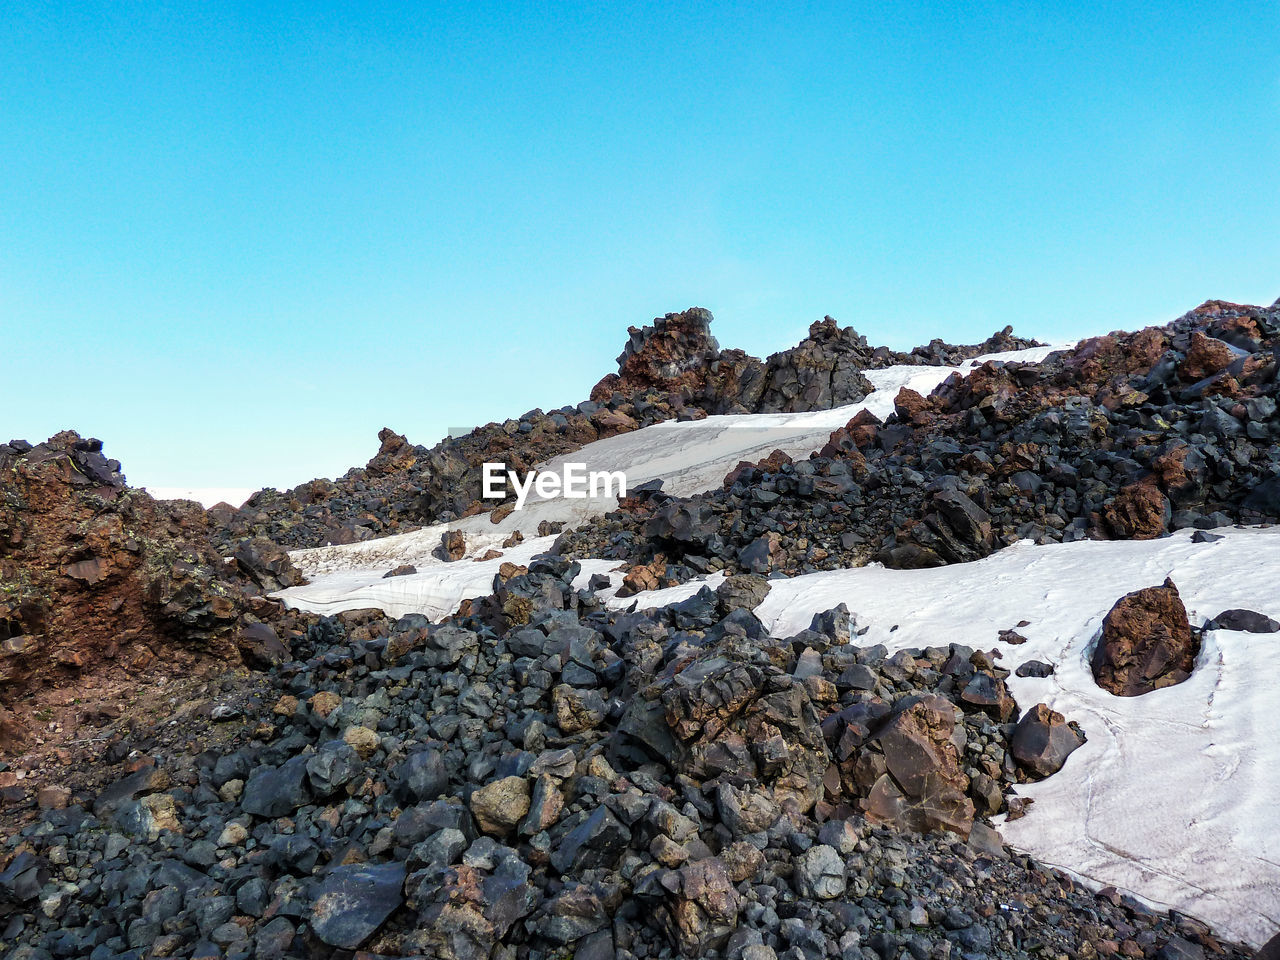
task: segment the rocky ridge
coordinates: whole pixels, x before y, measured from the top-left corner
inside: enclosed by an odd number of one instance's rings
[[[564,534],[557,548],[567,556],[623,559],[631,563],[630,588],[669,585],[715,569],[789,575],[877,561],[893,567],[931,566],[978,559],[1022,538],[1045,544],[1084,538],[1151,539],[1170,530],[1269,520],[1280,515],[1280,458],[1276,351],[1280,346],[1280,307],[1247,307],[1213,301],[1162,328],[1091,339],[1036,364],[989,362],[965,377],[953,376],[927,397],[903,389],[887,423],[861,412],[810,459],[794,462],[783,453],[730,471],[721,490],[687,498],[670,498],[657,489],[641,491],[617,511]]]
[[[337,481],[313,480],[289,491],[259,490],[239,510],[220,506],[211,511],[218,548],[229,553],[242,539],[258,537],[292,548],[356,542],[492,510],[494,502],[481,500],[480,464],[494,461],[522,476],[539,463],[602,439],[665,420],[697,420],[713,414],[803,411],[828,408],[860,400],[872,388],[859,371],[897,364],[951,364],[989,352],[1034,346],[1036,342],[1013,337],[1009,327],[979,345],[957,347],[936,340],[907,354],[872,347],[851,327],[841,328],[830,316],[811,326],[808,339],[761,362],[739,350],[722,350],[710,332],[711,313],[698,307],[656,319],[649,326],[629,328],[629,341],[618,359],[619,373],[606,376],[592,389],[589,401],[547,412],[535,409],[518,418],[482,426],[461,437],[451,437],[428,449],[386,428],[379,433],[380,449],[363,469],[353,469]]]

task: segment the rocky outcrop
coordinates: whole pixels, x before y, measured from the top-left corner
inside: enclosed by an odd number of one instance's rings
[[[1139,590],[1120,598],[1106,616],[1091,662],[1094,677],[1100,686],[1118,696],[1137,696],[1182,682],[1192,674],[1199,649],[1199,640],[1192,632],[1183,603],[1172,580],[1166,579],[1163,585]]]
[[[64,431],[37,446],[17,440],[0,447],[0,655],[0,694],[4,707],[18,715],[28,713],[37,705],[31,694],[45,687],[82,684],[90,677],[115,677],[135,682],[156,670],[185,675],[236,665],[247,652],[257,658],[270,646],[253,629],[280,608],[263,594],[302,580],[282,550],[268,542],[244,542],[229,563],[209,546],[210,523],[204,511],[190,502],[157,502],[143,491],[128,488],[118,462],[104,457],[101,442]]]
[[[841,328],[829,317],[811,326],[808,339],[763,361],[738,350],[721,350],[710,332],[711,313],[697,307],[658,318],[645,327],[632,327],[617,370],[596,384],[588,401],[546,412],[538,408],[519,417],[479,427],[465,435],[446,438],[431,448],[413,444],[387,427],[379,432],[379,451],[363,468],[353,469],[336,481],[314,480],[288,491],[259,490],[239,510],[220,506],[211,511],[218,548],[228,554],[241,539],[263,537],[290,548],[352,543],[495,509],[495,502],[481,500],[481,464],[494,461],[523,477],[536,465],[594,442],[668,419],[698,420],[712,414],[809,411],[857,401],[872,390],[861,370],[893,364],[955,363],[981,352],[994,341],[966,348],[936,343],[907,355],[871,346],[850,327]],[[1000,343],[1031,344],[1006,335]]]
[[[630,397],[648,392],[699,394],[704,391],[710,366],[720,355],[719,345],[709,331],[713,317],[709,311],[695,307],[680,313],[674,313],[655,319],[651,325],[628,328],[629,339],[618,359],[619,371],[602,379],[591,391],[590,399],[602,403],[616,393]]]
[[[828,444],[807,460],[742,463],[727,475],[723,487],[691,498],[650,497],[583,526],[563,538],[558,548],[572,556],[606,557],[637,565],[650,563],[657,548],[638,532],[654,513],[698,517],[697,536],[661,544],[668,573],[740,572],[801,573],[877,561],[892,567],[921,567],[976,560],[1022,539],[1054,544],[1087,538],[1150,539],[1184,529],[1205,530],[1233,522],[1253,523],[1280,519],[1280,386],[1275,352],[1280,348],[1280,309],[1212,303],[1159,328],[1094,338],[1037,363],[987,362],[964,377],[951,376],[927,397],[903,389],[884,424],[865,411],[831,434]],[[1184,372],[1204,373],[1208,351],[1224,361],[1226,347],[1233,360],[1192,383]],[[775,538],[762,558],[765,534]]]

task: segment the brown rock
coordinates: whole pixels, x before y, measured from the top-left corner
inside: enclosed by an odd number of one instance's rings
[[[36,795],[39,808],[43,810],[59,810],[66,809],[70,802],[71,792],[68,787],[57,785],[49,785],[39,788]]]
[[[1011,744],[1011,751],[1016,762],[1037,779],[1047,777],[1061,769],[1068,756],[1085,743],[1084,738],[1068,725],[1063,715],[1052,710],[1042,702],[1026,713],[1016,726]]]
[[[361,759],[367,759],[375,753],[379,747],[381,742],[380,738],[376,732],[364,726],[351,726],[344,731],[343,740],[354,749]]]
[[[552,690],[552,704],[557,724],[563,733],[570,734],[596,728],[603,722],[607,715],[607,707],[600,693],[595,690],[582,690],[566,684],[559,684]]]
[[[616,595],[620,597],[627,597],[643,591],[657,589],[661,586],[661,578],[665,572],[666,562],[665,557],[659,556],[649,564],[638,564],[634,566],[624,574],[623,582]]]
[[[530,811],[530,783],[522,777],[510,776],[490,783],[473,792],[470,803],[471,809],[481,830],[490,835],[504,836],[512,832],[519,823]]]
[[[1112,536],[1121,539],[1146,540],[1158,538],[1167,532],[1170,509],[1168,499],[1151,483],[1136,483],[1122,488],[1117,495],[1102,508],[1101,515],[1104,523]]]
[[[262,597],[260,586],[210,545],[211,522],[202,507],[190,501],[159,501],[127,486],[118,462],[104,457],[101,442],[66,430],[35,446],[18,441],[0,445],[0,577],[7,587],[0,599],[0,637],[9,642],[0,663],[0,709],[39,708],[41,690],[56,686],[94,687],[99,682],[137,685],[150,664],[162,663],[169,675],[188,675],[241,665],[236,636],[243,615]],[[12,750],[14,739],[0,722],[0,747]]]
[[[1162,586],[1145,588],[1122,597],[1106,616],[1092,662],[1093,675],[1100,686],[1117,696],[1137,696],[1184,681],[1191,675],[1199,649],[1199,642],[1192,634],[1184,606],[1172,581],[1167,578]]]
[[[378,434],[380,445],[378,452],[367,464],[365,470],[369,476],[376,477],[407,470],[413,466],[417,459],[417,449],[408,443],[405,437],[396,433],[389,428],[384,427]]]
[[[1223,370],[1233,362],[1235,355],[1224,342],[1209,337],[1197,330],[1192,333],[1191,340],[1186,357],[1180,366],[1180,375],[1184,381],[1195,382],[1210,376]]]
[[[910,701],[893,713],[874,738],[883,751],[887,772],[876,781],[863,805],[869,819],[893,823],[912,831],[950,830],[967,837],[973,821],[975,807],[966,795],[968,779],[961,770],[959,750],[956,745],[957,708],[941,696],[929,695]]]
[[[709,950],[723,945],[736,926],[740,900],[725,864],[720,858],[711,857],[688,863],[664,876],[662,883],[670,895],[658,913],[682,956],[701,956]]]
[[[322,718],[326,718],[341,705],[342,700],[339,695],[331,691],[322,690],[313,695],[308,701],[311,711]]]
[[[597,401],[607,400],[615,392],[631,395],[651,390],[665,392],[696,391],[704,386],[710,365],[719,355],[719,347],[710,333],[711,313],[703,308],[692,308],[681,313],[669,314],[642,328],[629,327],[630,339],[618,360],[618,374],[606,377],[592,389],[591,398]],[[593,417],[593,422],[600,426],[600,422]]]
[[[906,387],[902,387],[894,401],[895,411],[899,419],[904,422],[919,426],[925,425],[932,419],[933,407],[930,401],[918,392]]]
[[[442,536],[440,552],[443,559],[451,562],[460,560],[465,556],[466,548],[465,536],[461,530],[447,530]]]

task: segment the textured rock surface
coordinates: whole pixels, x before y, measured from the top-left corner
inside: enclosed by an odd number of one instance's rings
[[[279,638],[259,620],[277,615],[279,604],[266,599],[263,592],[303,581],[281,549],[267,542],[243,542],[228,563],[209,546],[210,521],[196,503],[158,501],[126,485],[119,463],[104,457],[101,442],[66,431],[37,446],[18,441],[0,446],[0,687],[0,704],[17,715],[10,721],[17,731],[28,723],[40,690],[71,686],[84,688],[97,678],[127,682],[163,670],[173,675],[225,670],[246,658],[259,662],[277,660],[288,654]]]
[[[1101,687],[1119,696],[1137,696],[1184,681],[1191,675],[1199,649],[1199,640],[1192,632],[1179,593],[1170,579],[1162,585],[1133,592],[1118,600],[1106,617],[1091,663],[1094,676]]]

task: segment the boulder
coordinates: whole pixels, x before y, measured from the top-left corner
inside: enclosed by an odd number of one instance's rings
[[[337,866],[330,870],[322,883],[310,916],[311,928],[319,939],[329,946],[350,950],[357,949],[374,934],[394,911],[403,903],[402,890],[406,877],[406,866],[402,863],[363,863]]]
[[[510,776],[492,782],[474,791],[470,800],[471,811],[482,831],[495,836],[504,836],[510,833],[530,810],[530,784],[524,777]]]
[[[1184,606],[1172,579],[1166,579],[1162,586],[1145,588],[1126,595],[1116,602],[1106,617],[1091,662],[1093,676],[1100,686],[1118,696],[1137,696],[1184,681],[1191,675],[1199,649],[1199,641],[1192,633]]]
[[[276,818],[285,816],[313,799],[308,784],[308,757],[298,756],[289,760],[279,767],[260,767],[247,779],[241,799],[241,806],[247,813],[266,818]]]
[[[1061,768],[1070,754],[1084,744],[1084,738],[1068,725],[1063,715],[1051,710],[1047,705],[1040,703],[1025,714],[1015,728],[1011,744],[1011,751],[1018,765],[1038,779],[1050,776]]]
[[[1101,517],[1112,537],[1123,539],[1146,540],[1158,538],[1166,533],[1171,515],[1171,509],[1168,499],[1151,483],[1137,483],[1122,488],[1115,497],[1102,508]]]
[[[1269,633],[1280,632],[1280,622],[1257,612],[1245,609],[1233,608],[1222,612],[1205,623],[1204,630],[1226,630],[1257,633]]]
[[[724,945],[736,926],[741,900],[724,861],[716,857],[707,857],[662,874],[660,882],[667,895],[658,916],[682,956],[695,957]]]
[[[951,702],[937,695],[906,698],[885,720],[872,738],[883,752],[885,772],[879,776],[862,805],[868,819],[893,823],[901,828],[923,833],[935,830],[950,830],[966,837],[974,819],[974,805],[965,794],[970,782],[961,769],[957,709]]]
[[[846,888],[845,866],[843,860],[832,846],[818,844],[805,851],[798,859],[794,877],[797,893],[803,897],[827,900],[844,895]]]
[[[739,609],[753,610],[762,602],[769,592],[770,588],[769,582],[765,577],[754,574],[740,574],[729,577],[715,589],[723,612],[727,614]]]

